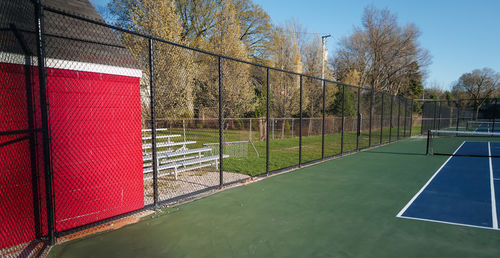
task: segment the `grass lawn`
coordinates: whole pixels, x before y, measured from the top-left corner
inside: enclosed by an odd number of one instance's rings
[[[256,134],[252,134],[254,139],[254,144],[259,156],[256,154],[251,146],[247,146],[248,150],[248,156],[240,157],[231,157],[224,159],[224,171],[235,172],[254,176],[262,174],[266,172],[266,141],[258,141]],[[298,165],[299,159],[299,137],[270,140],[270,152],[269,167],[270,171]],[[302,142],[302,159],[303,163],[316,160],[321,159],[322,146],[322,135],[303,137]],[[218,142],[218,130],[204,129],[191,129],[186,131],[186,140],[197,142],[188,146],[190,148],[202,148],[204,143],[213,143]],[[325,157],[337,155],[341,153],[341,133],[325,134]],[[239,141],[249,139],[249,131],[225,130],[224,135],[225,141]],[[356,150],[357,141],[355,132],[344,132],[344,152]],[[385,128],[382,131],[382,142],[388,142],[390,132],[391,134],[391,141],[397,139],[397,130],[393,129]],[[359,148],[365,148],[369,146],[369,132],[363,131],[359,138]],[[372,130],[372,146],[381,142],[380,134],[381,130]],[[173,129],[168,131],[168,134],[183,134],[183,130]],[[412,133],[420,130],[420,126],[413,126]],[[174,141],[182,141],[183,137],[173,138]],[[402,137],[402,127],[399,135]],[[162,132],[157,135],[162,135],[167,133]]]
[[[500,231],[397,218],[397,214],[443,163],[448,157],[422,155],[426,140],[414,138],[339,158],[228,190],[179,206],[168,208],[147,218],[140,222],[114,231],[99,234],[61,244],[52,248],[49,257],[277,257],[481,257],[500,257]]]

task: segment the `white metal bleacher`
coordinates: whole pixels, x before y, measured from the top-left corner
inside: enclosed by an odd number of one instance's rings
[[[174,134],[172,135],[166,135],[156,136],[156,139],[168,139],[176,137],[180,137],[182,135],[178,134]],[[145,136],[147,137],[142,137],[143,142],[144,141],[152,139],[151,138],[151,136]]]
[[[182,136],[178,134],[173,134],[169,135],[157,135],[156,139],[157,141],[156,146],[163,149],[157,152],[158,177],[168,176],[174,174],[177,181],[178,173],[207,167],[214,166],[218,169],[219,159],[219,155],[213,155],[212,148],[206,147],[190,149],[186,147],[187,145],[196,143],[196,141],[187,141],[175,142],[171,140],[173,138]],[[149,179],[153,177],[152,158],[152,153],[147,151],[152,149],[152,143],[143,143],[143,172],[145,175],[144,179]],[[165,128],[159,128],[155,131],[164,133],[169,130]],[[143,136],[142,138],[143,142],[146,141],[151,140],[151,136]],[[151,132],[151,129],[143,129],[142,134]],[[223,159],[229,157],[229,155],[223,155]],[[175,149],[172,147],[177,147],[182,146],[181,148]]]

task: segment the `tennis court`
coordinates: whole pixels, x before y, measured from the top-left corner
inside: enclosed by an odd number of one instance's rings
[[[499,208],[496,203],[496,199],[500,199],[500,159],[495,157],[500,155],[500,143],[487,141],[463,141],[451,157],[440,167],[427,183],[398,215],[400,217],[432,221],[493,229],[498,230],[498,218]]]
[[[469,121],[468,120],[466,129],[469,131],[482,132],[493,132],[497,133],[500,132],[500,123],[498,122],[475,121]]]
[[[120,229],[95,235],[54,246],[50,252],[49,257],[265,257],[500,257],[500,232],[481,228],[398,218],[397,215],[428,181],[437,182],[448,174],[442,166],[446,164],[460,166],[461,160],[442,155],[425,155],[426,139],[405,140],[352,155],[339,158],[291,172],[271,177],[258,182],[231,189],[179,206],[168,208],[137,223]],[[490,195],[482,192],[488,192],[488,157],[462,157],[466,163],[476,163],[486,175],[473,175],[474,180],[466,179],[447,181],[451,183],[461,183],[457,188],[475,189],[470,191],[479,193],[484,203]],[[475,148],[473,143],[460,148]],[[440,167],[439,176],[433,176]],[[491,220],[491,205],[488,213]],[[468,169],[461,169],[465,175]],[[484,207],[486,217],[488,207]],[[483,142],[480,148],[484,152]]]

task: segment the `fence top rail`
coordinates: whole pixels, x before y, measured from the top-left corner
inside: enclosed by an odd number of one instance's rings
[[[452,102],[470,101],[474,101],[474,99],[449,99],[451,100],[443,99],[413,99],[413,101],[422,102],[447,102],[454,103]],[[499,98],[493,97],[489,97],[491,98],[480,98],[481,100],[484,99],[485,101],[490,100],[494,100]]]
[[[98,21],[69,13],[53,8],[41,4],[41,6],[44,10],[61,15],[80,20],[97,25],[106,27],[111,29],[145,38],[172,45],[178,47],[209,55],[222,58],[255,66],[267,69],[305,77],[339,85],[343,86],[352,87],[360,89],[381,92],[381,91],[376,90],[359,86],[351,85],[347,84],[337,81],[326,79],[320,78],[315,76],[286,70],[265,65],[219,54],[209,51],[203,50],[196,48],[169,41],[158,37],[129,30],[113,25],[108,24],[104,22]],[[391,94],[390,95],[403,97],[404,96]]]

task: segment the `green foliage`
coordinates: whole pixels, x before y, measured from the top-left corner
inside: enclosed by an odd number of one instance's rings
[[[285,133],[287,133],[291,131],[291,127],[289,121],[287,120],[285,120],[285,125],[284,123],[285,128],[283,129],[285,129]]]
[[[423,103],[421,102],[414,101],[413,106],[413,112],[417,114],[422,114],[423,108],[422,110],[423,106]]]
[[[241,120],[236,120],[236,122],[235,129],[240,130],[244,130],[245,128],[244,122]]]
[[[413,98],[419,98],[422,94],[424,90],[424,87],[421,80],[416,80],[412,79],[410,81],[407,89],[406,92],[403,92],[403,95]]]
[[[330,110],[334,114],[338,116],[342,116],[342,104],[345,104],[344,105],[344,116],[347,117],[353,117],[357,115],[356,113],[357,109],[356,97],[357,97],[353,92],[353,91],[346,87],[345,92],[345,102],[343,103],[343,92],[342,90],[338,90],[335,94],[335,100],[331,103],[329,111]]]
[[[318,77],[322,70],[322,54],[321,36],[306,36],[300,24],[290,21],[282,25],[273,25],[269,16],[262,8],[251,0],[111,0],[108,7],[106,20],[120,27],[165,39],[169,41],[286,70]],[[155,41],[155,73],[157,105],[156,110],[158,117],[165,118],[217,117],[218,93],[218,70],[217,61],[214,57]],[[224,101],[222,105],[224,117],[264,117],[266,113],[266,74],[264,69],[227,59],[222,59],[222,76]],[[362,59],[349,59],[342,62],[346,67],[336,66],[336,78],[346,83],[355,85],[377,81],[388,85],[379,85],[374,88],[400,93],[410,97],[420,97],[423,91],[421,65],[425,66],[425,59],[409,58],[404,70],[386,71],[390,67],[398,68],[390,62],[388,67],[381,64],[375,69],[361,66],[353,61]],[[299,112],[299,76],[271,70],[269,77],[270,112],[277,117],[297,117]],[[322,112],[322,89],[319,80],[303,77],[302,117],[315,117]],[[143,38],[122,32],[119,37],[145,73],[142,82],[144,90],[148,91],[148,78],[147,41]],[[414,32],[412,28],[403,27],[391,20],[392,14],[379,16],[387,11],[366,8],[365,17],[373,17],[385,24],[394,25],[391,36],[401,36],[403,32]],[[326,99],[336,99],[328,107],[330,113],[341,114],[343,98],[335,88],[327,86]],[[356,117],[356,95],[346,89],[345,117]],[[409,44],[403,44],[399,50],[412,51],[409,57],[421,56],[412,42],[416,39],[412,37]],[[326,64],[325,78],[333,75]],[[383,81],[381,71],[389,72]],[[347,39],[356,43],[356,35]],[[392,42],[400,37],[388,37]],[[144,112],[143,117],[147,118],[148,114]],[[385,44],[392,48],[393,44]]]
[[[254,101],[256,104],[253,110],[249,112],[245,113],[244,117],[250,118],[254,118],[263,117],[266,115],[266,87],[261,90],[257,88],[255,88],[255,97]]]

